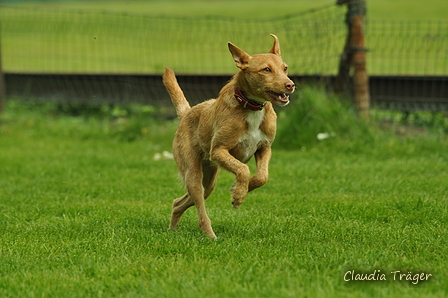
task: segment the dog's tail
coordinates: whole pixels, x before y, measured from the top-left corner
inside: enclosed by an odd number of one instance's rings
[[[189,111],[191,107],[185,97],[183,92],[180,87],[175,76],[175,73],[169,68],[165,67],[165,72],[163,75],[163,82],[167,90],[170,95],[173,105],[175,106],[178,117],[180,119]]]

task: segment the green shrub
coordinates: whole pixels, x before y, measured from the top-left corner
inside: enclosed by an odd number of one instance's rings
[[[13,98],[8,100],[5,112],[0,118],[0,122],[15,122],[31,132],[38,131],[50,135],[65,136],[69,138],[79,138],[84,140],[93,139],[113,139],[124,142],[131,142],[144,139],[170,145],[172,140],[165,136],[166,130],[171,131],[177,124],[177,120],[167,120],[170,112],[164,108],[145,105],[131,104],[122,106],[105,104],[98,106],[93,106],[78,104],[67,104],[41,103],[30,101],[26,101],[20,98]]]
[[[355,110],[351,107],[349,103],[334,95],[328,95],[322,88],[306,86],[298,91],[298,96],[292,100],[289,106],[285,109],[279,112],[276,145],[286,149],[304,149],[315,146],[319,143],[332,144],[343,142],[346,146],[355,147],[373,142],[374,138],[372,128],[364,121],[357,116]]]

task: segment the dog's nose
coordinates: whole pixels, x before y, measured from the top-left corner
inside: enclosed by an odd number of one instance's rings
[[[289,91],[293,91],[295,87],[295,86],[294,82],[290,81],[285,83],[285,88]]]

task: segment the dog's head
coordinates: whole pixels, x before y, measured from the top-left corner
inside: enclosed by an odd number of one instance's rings
[[[266,54],[258,54],[251,56],[236,46],[229,42],[228,46],[237,67],[241,69],[243,75],[239,77],[238,83],[240,88],[245,92],[246,96],[257,101],[262,102],[270,101],[280,106],[286,106],[289,102],[289,95],[295,91],[295,84],[288,77],[288,67],[282,59],[280,55],[280,46],[277,36],[270,34],[274,39],[274,43],[270,51]]]

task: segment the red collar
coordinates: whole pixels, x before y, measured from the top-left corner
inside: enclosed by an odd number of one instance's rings
[[[237,100],[243,107],[243,108],[248,109],[254,111],[259,111],[263,109],[266,103],[267,102],[261,103],[257,102],[253,100],[249,99],[243,95],[242,91],[237,87],[235,85],[234,92],[235,93],[234,95]]]

